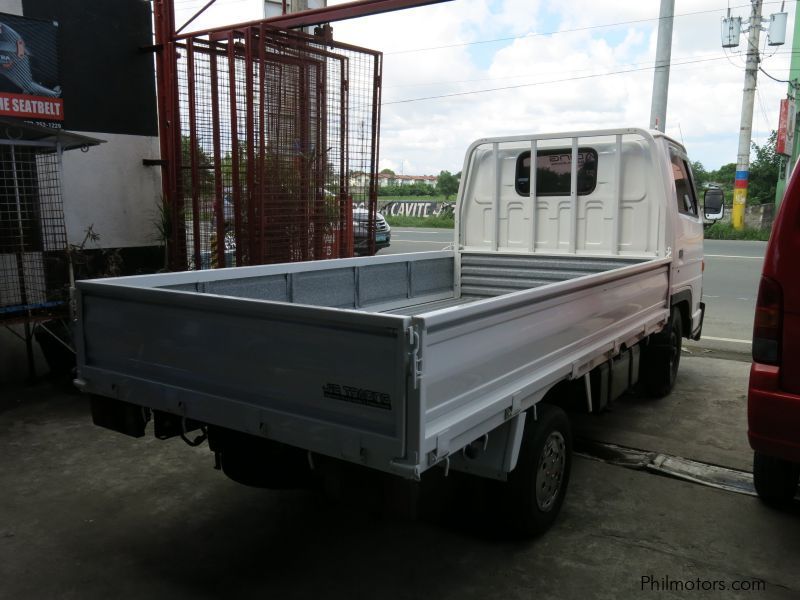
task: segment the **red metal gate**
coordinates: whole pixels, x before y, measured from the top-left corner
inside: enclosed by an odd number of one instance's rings
[[[370,209],[370,232],[374,232],[377,198],[376,183],[380,110],[381,53],[333,41],[325,27],[318,36],[278,29],[262,23],[226,31],[178,36],[172,46],[174,79],[164,75],[162,58],[160,89],[163,105],[172,108],[172,115],[162,115],[162,134],[172,138],[161,142],[165,157],[165,188],[170,218],[169,255],[171,269],[195,269],[352,256],[352,203],[363,204]],[[355,185],[366,178],[368,185]]]

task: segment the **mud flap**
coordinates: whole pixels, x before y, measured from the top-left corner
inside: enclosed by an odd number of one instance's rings
[[[699,305],[701,313],[699,326],[690,336],[692,340],[696,341],[700,340],[701,337],[704,318],[705,308],[705,303],[701,301]]]
[[[149,409],[123,401],[95,395],[91,395],[91,404],[92,419],[94,424],[136,438],[143,437],[145,433],[145,427],[150,418],[150,413]]]

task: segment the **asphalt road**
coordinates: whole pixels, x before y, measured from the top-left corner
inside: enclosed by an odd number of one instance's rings
[[[702,339],[699,343],[691,342],[687,344],[688,351],[733,353],[743,355],[749,355],[757,290],[767,242],[748,241],[706,240],[705,245],[704,300],[707,306]],[[441,250],[451,245],[453,232],[449,229],[395,228],[392,232],[392,245],[379,254],[388,254]]]
[[[702,339],[698,345],[728,351],[743,351],[749,354],[756,299],[766,246],[766,242],[749,241],[705,240],[704,300],[707,306]]]
[[[392,238],[390,247],[379,251],[379,254],[394,254],[438,250],[442,250],[453,242],[453,230],[449,229],[423,228],[392,228]]]

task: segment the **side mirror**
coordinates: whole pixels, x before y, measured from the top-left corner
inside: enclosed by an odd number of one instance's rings
[[[724,194],[722,188],[708,188],[704,194],[704,210],[705,220],[715,222],[723,218],[724,212]]]

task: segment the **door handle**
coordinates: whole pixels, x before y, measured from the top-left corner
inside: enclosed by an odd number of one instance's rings
[[[679,259],[683,259],[684,254],[684,250],[682,249],[680,249],[678,255]]]

